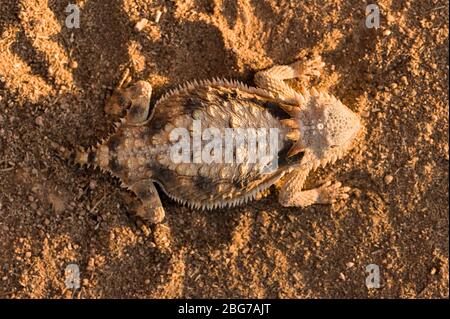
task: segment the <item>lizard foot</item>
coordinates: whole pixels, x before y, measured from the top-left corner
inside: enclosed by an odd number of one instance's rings
[[[290,65],[295,71],[296,77],[304,81],[309,81],[311,77],[316,77],[320,76],[323,68],[325,64],[322,60],[320,55],[317,55],[310,59],[300,60],[295,62]]]
[[[127,72],[126,72],[118,87],[114,91],[111,97],[107,101],[104,108],[105,113],[125,117],[126,123],[132,125],[138,125],[146,121],[148,117],[150,104],[150,100],[152,92],[152,86],[147,81],[139,81],[128,87],[124,88],[130,81],[130,79]]]
[[[341,199],[346,199],[349,197],[348,192],[350,191],[350,187],[342,187],[342,183],[338,182],[332,183],[330,180],[320,187],[316,189],[317,193],[317,203],[322,204],[330,204],[335,202]]]

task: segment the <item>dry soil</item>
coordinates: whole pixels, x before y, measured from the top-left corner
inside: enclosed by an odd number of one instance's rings
[[[67,1],[45,0],[0,0],[0,298],[171,298],[175,297],[376,298],[448,298],[449,215],[448,190],[448,25],[449,21],[448,2],[441,0],[417,1],[379,0],[380,28],[366,28],[365,23],[365,3],[361,1],[216,0],[156,1],[137,0],[73,1],[81,10],[80,29],[71,29],[65,26]],[[327,89],[364,118],[364,134],[355,149],[336,163],[311,175],[307,186],[318,185],[327,180],[338,180],[352,188],[350,199],[330,206],[317,206],[304,209],[279,207],[274,187],[264,199],[246,206],[210,212],[195,211],[176,204],[162,194],[167,217],[163,225],[142,228],[128,213],[126,193],[113,178],[95,170],[75,168],[57,157],[50,147],[50,139],[66,146],[91,145],[110,131],[112,119],[103,113],[104,102],[126,68],[131,68],[133,77],[150,81],[154,88],[152,103],[167,90],[189,80],[216,77],[236,78],[251,83],[253,72],[276,64],[284,64],[311,53],[320,53],[328,66],[316,85]],[[80,268],[81,288],[75,291],[65,288],[65,268],[72,263]],[[370,264],[380,265],[381,283],[380,289],[367,289],[365,268]],[[149,21],[138,31],[135,26],[142,18]]]

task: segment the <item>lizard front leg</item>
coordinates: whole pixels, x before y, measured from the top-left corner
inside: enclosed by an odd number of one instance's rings
[[[349,195],[346,193],[351,189],[348,187],[340,187],[343,185],[339,182],[332,184],[330,181],[317,188],[309,190],[302,190],[305,181],[310,169],[309,167],[301,166],[293,171],[289,174],[280,191],[279,196],[279,201],[282,206],[289,207],[304,207],[315,204],[330,204],[340,199],[346,199]]]
[[[255,75],[255,82],[258,87],[265,89],[273,93],[286,102],[295,104],[297,100],[295,90],[283,81],[285,80],[297,78],[306,81],[313,76],[319,76],[324,65],[319,55],[313,58],[314,59],[303,61],[304,60],[297,61],[289,65],[276,65],[266,70],[260,71]]]

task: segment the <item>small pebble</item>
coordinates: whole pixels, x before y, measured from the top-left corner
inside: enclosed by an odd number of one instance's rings
[[[341,272],[339,275],[340,279],[344,281],[346,280],[346,279],[345,275]]]
[[[407,85],[408,84],[408,80],[406,76],[402,76],[400,79],[403,84]]]
[[[431,275],[435,275],[437,271],[436,268],[433,267],[430,272]]]
[[[45,125],[44,124],[42,116],[39,116],[35,118],[35,121],[36,125],[41,126]]]
[[[137,31],[139,32],[143,30],[148,23],[148,20],[145,18],[142,19],[138,22],[136,24],[134,28],[136,32]]]
[[[370,112],[366,110],[364,110],[360,112],[360,115],[364,118],[368,118],[370,116]]]
[[[93,190],[97,187],[97,182],[95,180],[91,180],[89,183],[89,188]]]
[[[146,285],[150,284],[150,280],[148,279],[147,278],[144,282]]]
[[[393,181],[394,177],[391,175],[387,175],[384,177],[384,181],[386,185],[388,185]]]
[[[71,69],[75,69],[78,68],[78,62],[76,61],[71,61],[69,65],[69,66]]]
[[[348,268],[352,268],[354,265],[354,263],[352,262],[347,262],[346,265]]]
[[[387,29],[388,30],[384,30],[383,33],[384,36],[389,36],[391,33],[391,31]]]
[[[155,18],[155,23],[159,23],[160,19],[162,15],[162,12],[161,11],[157,11]]]

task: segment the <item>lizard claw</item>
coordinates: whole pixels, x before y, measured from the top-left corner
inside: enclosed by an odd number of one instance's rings
[[[315,55],[313,58],[305,60],[300,60],[296,62],[294,62],[291,66],[295,69],[298,76],[298,78],[300,78],[308,82],[311,77],[317,77],[321,75],[322,70],[325,65],[325,64],[322,60],[320,55]]]
[[[323,204],[328,204],[336,202],[338,200],[350,198],[348,192],[352,189],[349,187],[342,187],[342,183],[336,181],[333,185],[331,181],[328,181],[320,187],[318,189],[319,194],[317,202]]]

